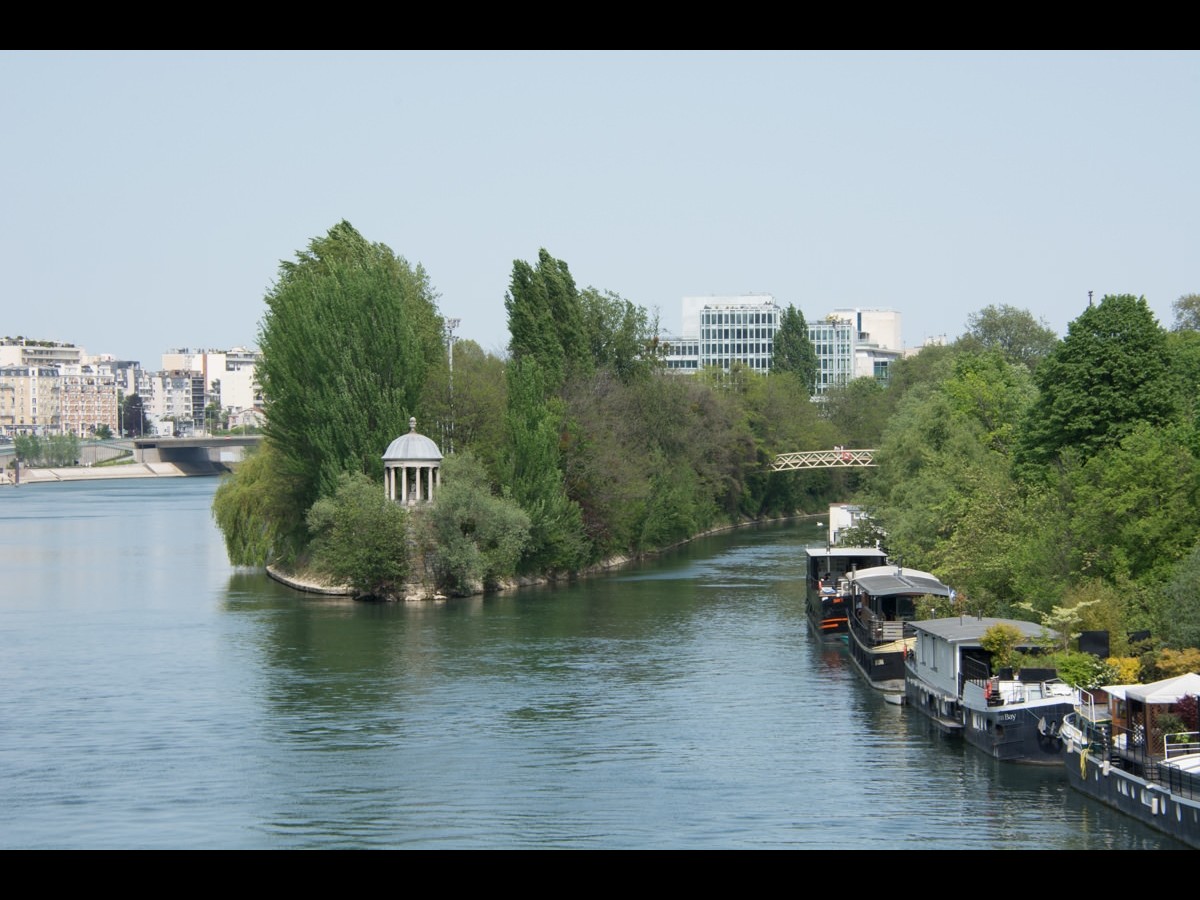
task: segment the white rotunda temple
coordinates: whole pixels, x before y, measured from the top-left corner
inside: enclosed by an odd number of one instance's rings
[[[440,465],[443,456],[435,442],[429,438],[416,432],[416,417],[409,417],[410,431],[391,442],[382,458],[384,462],[385,492],[388,499],[407,505],[431,502],[438,486]]]

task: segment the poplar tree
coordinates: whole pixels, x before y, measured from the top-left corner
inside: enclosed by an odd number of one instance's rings
[[[570,376],[589,374],[594,367],[580,295],[566,263],[553,257],[543,248],[539,252],[537,267],[520,260],[514,261],[510,288],[505,298],[510,336],[510,355],[513,360],[536,359],[548,393],[556,392]]]
[[[408,431],[408,418],[415,413],[428,371],[440,364],[444,352],[441,321],[427,276],[420,266],[413,267],[383,244],[369,242],[344,220],[290,261],[281,262],[277,281],[266,294],[267,311],[258,331],[261,360],[257,370],[268,414],[264,434],[294,495],[289,507],[306,511],[319,497],[332,495],[342,473],[360,473],[382,480],[382,454],[394,438]]]
[[[771,370],[794,373],[800,381],[807,386],[810,394],[814,394],[819,367],[817,355],[809,336],[805,316],[791,304],[781,315],[780,326],[775,335]]]

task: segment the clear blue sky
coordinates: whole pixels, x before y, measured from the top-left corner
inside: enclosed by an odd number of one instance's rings
[[[1196,52],[700,52],[4,51],[0,56],[3,293],[0,334],[67,341],[157,368],[164,350],[254,344],[277,266],[342,219],[428,272],[444,315],[462,319],[457,334],[499,353],[508,341],[504,300],[514,259],[534,261],[541,247],[568,264],[578,285],[612,291],[660,316],[664,328],[677,330],[684,295],[769,293],[813,318],[847,305],[900,310],[906,344],[962,334],[970,314],[996,303],[1027,309],[1061,335],[1087,305],[1089,292],[1142,294],[1165,326],[1175,298],[1200,290],[1200,57]]]

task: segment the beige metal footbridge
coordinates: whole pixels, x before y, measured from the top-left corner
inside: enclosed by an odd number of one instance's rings
[[[771,471],[787,471],[805,469],[851,468],[874,467],[874,449],[851,449],[839,446],[829,450],[809,451],[776,455],[771,466]]]

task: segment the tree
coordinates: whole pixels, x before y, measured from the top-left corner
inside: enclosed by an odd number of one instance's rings
[[[1200,331],[1200,293],[1190,293],[1179,297],[1172,305],[1174,317],[1173,331]]]
[[[888,389],[873,377],[865,376],[854,379],[843,385],[832,385],[827,389],[822,406],[822,414],[832,426],[837,437],[835,442],[851,448],[876,448],[879,444],[889,409]]]
[[[447,455],[470,449],[484,465],[494,484],[499,482],[498,458],[504,441],[504,417],[507,400],[504,361],[496,355],[486,352],[473,340],[455,341],[453,349],[453,372],[441,367],[435,368],[427,380],[421,404],[435,429],[425,432],[431,436],[437,435],[442,449]]]
[[[212,508],[213,516],[222,534],[230,564],[237,566],[265,566],[277,561],[292,564],[308,542],[307,532],[296,528],[296,522],[304,523],[306,509],[300,506],[300,493],[287,473],[277,450],[265,441],[248,449],[244,459],[231,476],[225,476],[215,492]]]
[[[512,500],[493,495],[489,488],[487,472],[468,449],[444,458],[441,469],[441,485],[432,506],[424,516],[427,533],[426,557],[431,563],[439,584],[454,594],[463,595],[494,587],[503,579],[513,575],[530,533],[530,518]]]
[[[1104,447],[1114,445],[1140,421],[1159,426],[1171,417],[1175,396],[1168,358],[1166,338],[1144,299],[1130,295],[1107,296],[1097,305],[1088,307],[1069,327],[1067,336],[1034,371],[1039,394],[1025,419],[1016,458],[1019,467],[1027,472],[1055,461],[1067,450],[1075,451],[1085,461]]]
[[[267,312],[259,328],[261,359],[257,369],[266,407],[265,440],[272,444],[298,492],[297,505],[305,510],[320,497],[333,494],[342,473],[355,472],[382,479],[382,452],[395,437],[408,431],[408,418],[416,413],[428,370],[439,363],[444,353],[443,330],[427,275],[420,266],[413,267],[383,244],[369,242],[344,220],[290,261],[281,262],[278,279],[266,295]]]
[[[992,655],[992,672],[997,672],[1002,668],[1011,665],[1016,648],[1023,639],[1023,634],[1017,627],[1009,623],[1001,622],[993,625],[986,629],[980,639],[980,646]]]
[[[556,392],[568,377],[589,372],[593,366],[580,296],[566,263],[552,257],[543,247],[536,268],[521,260],[514,261],[510,288],[505,298],[510,336],[510,356],[514,361],[532,357],[538,362],[547,392]]]
[[[135,393],[124,398],[120,410],[120,426],[123,433],[127,435],[138,436],[143,436],[146,429],[146,413],[143,399],[140,395]]]
[[[657,318],[651,319],[645,310],[614,293],[589,287],[579,294],[585,332],[592,364],[597,369],[608,369],[624,381],[647,374],[662,365],[655,338],[658,328]]]
[[[815,393],[818,370],[818,358],[808,333],[808,328],[803,313],[794,308],[790,303],[781,315],[780,325],[775,335],[771,370],[776,371],[792,372],[797,375],[802,384],[807,385],[810,395]]]
[[[312,563],[314,568],[353,588],[359,596],[382,599],[393,598],[403,585],[409,569],[408,552],[407,514],[403,506],[388,499],[375,481],[360,472],[342,472],[332,495],[320,498],[308,511],[306,521],[314,536],[312,543]]]
[[[537,572],[573,572],[588,559],[588,550],[583,531],[581,509],[567,494],[560,456],[560,435],[562,428],[562,401],[556,397],[548,398],[544,375],[536,357],[511,360],[507,368],[508,396],[506,456],[502,483],[511,496],[531,518],[530,536],[522,561],[522,570]]]
[[[1166,645],[1173,648],[1200,647],[1200,546],[1196,546],[1184,559],[1178,563],[1164,590],[1164,601],[1159,611],[1159,619],[1156,630]]]
[[[1054,348],[1058,342],[1057,336],[1042,319],[1035,319],[1031,312],[1005,304],[998,306],[992,305],[968,316],[967,330],[957,343],[964,350],[999,350],[1008,361],[1021,364],[1033,370]]]
[[[112,438],[111,428],[105,423],[100,423],[95,430],[95,437],[100,440],[108,440]]]

